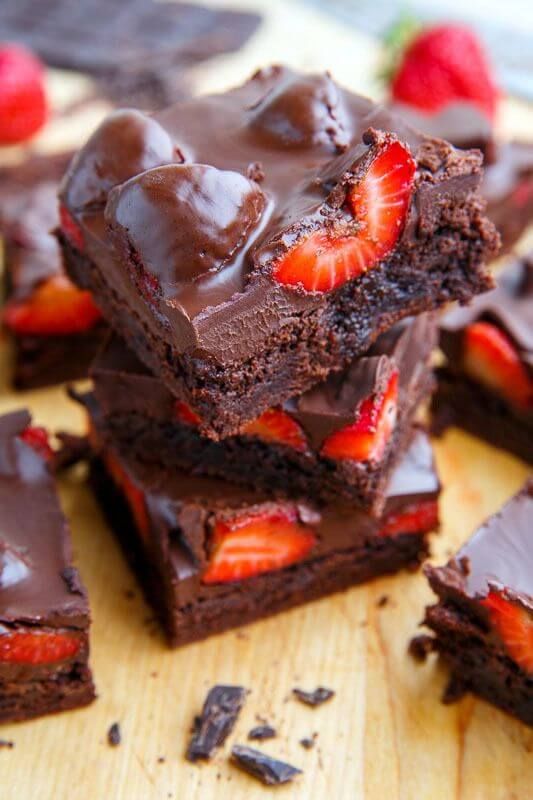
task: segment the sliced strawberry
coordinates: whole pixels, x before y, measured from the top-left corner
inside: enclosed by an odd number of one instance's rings
[[[383,524],[379,531],[379,535],[384,536],[393,536],[399,534],[415,534],[428,532],[437,528],[439,523],[438,504],[437,500],[429,500],[411,504],[404,508],[400,511],[391,513],[385,517]]]
[[[50,445],[47,431],[44,427],[36,426],[29,426],[20,434],[20,438],[31,447],[47,462],[51,462],[54,456],[54,453]]]
[[[66,660],[76,655],[80,649],[81,641],[79,635],[70,633],[49,632],[18,629],[12,632],[0,633],[0,663],[32,664],[30,665],[50,664]]]
[[[94,303],[90,293],[76,288],[66,276],[59,275],[52,277],[40,284],[27,299],[9,301],[4,310],[3,319],[5,325],[18,334],[51,336],[81,333],[91,329],[101,318],[101,313]]]
[[[205,584],[212,584],[243,580],[264,573],[281,569],[303,559],[317,541],[313,530],[300,522],[295,509],[285,507],[274,510],[269,509],[239,514],[228,520],[216,520],[213,532],[213,550],[210,561],[202,579]]]
[[[199,425],[200,421],[200,417],[192,409],[189,405],[182,401],[178,400],[174,404],[174,413],[177,419],[181,422],[195,427]]]
[[[407,146],[394,139],[387,138],[384,142],[376,145],[370,150],[366,172],[354,185],[347,196],[347,209],[354,217],[358,227],[353,235],[340,235],[334,231],[316,231],[298,243],[275,263],[273,274],[276,280],[285,285],[300,286],[309,291],[327,292],[362,274],[388,255],[396,243],[403,229],[407,214],[416,166]]]
[[[108,451],[103,458],[107,470],[124,496],[129,506],[135,522],[138,531],[145,540],[148,540],[150,526],[148,513],[143,492],[136,486],[118,460],[112,453]]]
[[[79,251],[83,252],[84,248],[84,241],[82,229],[74,219],[69,210],[62,204],[59,206],[60,226],[61,230],[67,240]]]
[[[481,321],[469,325],[464,332],[463,350],[463,361],[465,372],[471,377],[501,395],[511,403],[526,410],[533,408],[533,380],[529,375],[525,365],[521,362],[519,354],[510,337],[498,327],[490,322]]]
[[[325,441],[321,450],[322,455],[335,460],[368,461],[379,462],[383,456],[396,423],[398,398],[398,372],[393,372],[383,395],[373,395],[367,398],[360,404],[355,422],[333,433]]]
[[[482,602],[488,608],[491,623],[504,643],[506,649],[513,660],[528,674],[533,674],[533,614],[520,605],[509,601],[493,589]]]
[[[266,411],[258,418],[243,429],[242,433],[247,436],[253,436],[267,442],[273,442],[286,445],[300,452],[306,452],[308,448],[306,437],[300,425],[287,413],[279,409],[273,408]]]

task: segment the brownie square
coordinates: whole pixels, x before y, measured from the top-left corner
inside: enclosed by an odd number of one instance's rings
[[[259,71],[246,85],[226,93],[181,103],[150,117],[134,111],[115,112],[100,127],[74,159],[61,190],[63,221],[60,234],[69,274],[81,287],[90,287],[110,324],[154,373],[199,416],[201,432],[215,439],[231,435],[269,408],[302,393],[367,350],[378,336],[402,318],[434,308],[453,298],[463,302],[492,285],[483,261],[497,250],[498,236],[484,215],[478,187],[481,176],[481,154],[457,151],[444,141],[423,137],[386,109],[337,86],[328,75],[308,76],[277,67]]]
[[[496,514],[487,520],[444,567],[426,566],[425,571],[431,585],[438,596],[438,603],[427,609],[425,622],[435,634],[434,646],[451,668],[454,694],[464,691],[472,691],[529,725],[533,725],[533,481],[529,480],[520,492],[516,495]]]
[[[440,333],[440,345],[445,357],[445,364],[437,370],[438,387],[432,402],[433,426],[436,432],[442,432],[448,425],[456,425],[500,448],[504,449],[533,464],[533,263],[530,255],[513,260],[498,276],[498,287],[477,299],[467,308],[450,310],[441,320]]]
[[[80,330],[79,317],[70,326],[66,321],[62,332],[54,332],[60,322],[61,310],[57,309],[57,318],[50,322],[42,317],[43,304],[47,302],[45,287],[59,283],[61,288],[67,286],[68,280],[65,274],[60,249],[53,232],[59,221],[57,197],[58,184],[71,158],[72,153],[62,153],[52,156],[36,156],[17,166],[0,168],[0,232],[3,241],[5,262],[3,276],[7,304],[2,312],[2,319],[12,338],[14,345],[14,359],[13,382],[17,389],[29,389],[86,377],[89,366],[104,339],[106,327],[92,306],[86,327]],[[72,287],[72,302],[77,302],[80,293]]]
[[[430,313],[399,323],[379,338],[366,355],[356,359],[343,372],[331,374],[325,381],[279,407],[270,409],[245,428],[242,434],[217,442],[200,435],[194,413],[171,394],[163,382],[148,371],[120,339],[112,337],[95,361],[91,371],[95,395],[102,413],[100,430],[110,446],[117,446],[143,463],[154,463],[198,475],[210,475],[268,491],[280,492],[293,497],[307,496],[322,502],[341,500],[357,505],[374,514],[380,514],[385,502],[385,490],[392,470],[404,452],[412,435],[413,419],[421,402],[426,399],[434,384],[430,360],[432,350],[436,343],[436,319]]]
[[[288,500],[264,492],[245,489],[218,479],[195,477],[153,464],[144,465],[106,443],[100,435],[100,412],[93,398],[88,397],[94,458],[91,473],[93,487],[105,513],[150,602],[162,620],[170,646],[176,646],[214,634],[399,569],[417,566],[427,551],[427,533],[437,527],[439,486],[429,441],[420,431],[390,480],[384,514],[379,519],[339,504],[319,508],[308,499]]]
[[[0,722],[23,720],[49,713],[79,707],[90,703],[95,696],[89,664],[89,611],[86,593],[72,560],[68,524],[60,508],[52,475],[43,456],[46,452],[46,442],[42,442],[42,430],[30,428],[30,415],[23,410],[0,416]]]

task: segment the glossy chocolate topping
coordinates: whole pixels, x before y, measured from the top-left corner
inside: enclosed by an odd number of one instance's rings
[[[83,627],[87,622],[88,609],[85,592],[72,565],[67,523],[61,511],[51,474],[42,458],[18,436],[31,423],[28,412],[20,411],[0,417],[0,623],[24,622],[41,623],[52,626]]]
[[[444,315],[440,323],[441,331],[441,346],[449,360],[450,368],[455,369],[460,362],[462,353],[462,333],[465,327],[476,321],[485,320],[493,322],[504,330],[513,340],[524,363],[533,370],[533,265],[532,256],[527,256],[516,260],[497,276],[497,288],[475,298],[468,307],[454,308]]]
[[[105,203],[110,189],[145,170],[168,163],[182,160],[168,133],[155,120],[140,112],[130,109],[116,111],[109,115],[91,137],[84,148],[76,155],[65,177],[59,195],[70,210],[85,209]]]
[[[141,263],[150,274],[156,276],[165,296],[172,297],[178,285],[219,269],[236,255],[259,221],[265,204],[265,198],[258,185],[236,172],[223,171],[209,166],[197,164],[174,164],[148,170],[112,190],[107,204],[106,215],[110,222],[113,240],[117,249],[132,247],[135,263]]]
[[[259,351],[268,338],[294,323],[294,315],[320,307],[321,296],[284,287],[271,278],[271,261],[290,248],[298,237],[327,223],[339,226],[353,223],[342,208],[342,192],[331,193],[337,183],[346,191],[347,171],[356,171],[374,139],[387,133],[397,135],[419,158],[415,189],[407,223],[400,242],[414,247],[418,237],[430,236],[438,202],[452,190],[456,199],[470,194],[480,181],[480,157],[476,154],[459,156],[448,144],[425,139],[388,110],[336,86],[328,76],[301,76],[279,66],[258,72],[247,84],[224,94],[198,98],[174,106],[150,118],[131,111],[117,112],[96,132],[73,163],[63,187],[62,198],[83,228],[87,256],[97,264],[112,292],[126,300],[129,308],[158,339],[162,337],[179,352],[211,357],[223,365],[242,360]],[[135,192],[135,203],[128,207],[128,231],[117,216],[123,209],[118,188],[109,202],[106,216],[93,202],[103,202],[110,188],[145,169],[183,160],[188,165],[204,165],[257,182],[266,200],[259,225],[250,224],[233,256],[227,257],[228,233],[218,225],[217,209],[214,224],[204,225],[204,200],[218,209],[220,198],[202,181],[196,184],[184,237],[191,236],[199,253],[211,254],[206,260],[222,264],[214,272],[193,267],[177,252],[173,259],[158,259],[170,251],[182,235],[164,221],[159,223],[161,238],[156,247],[154,232],[144,221],[146,192]],[[167,300],[158,304],[159,315],[149,314],[132,272],[131,251],[152,258],[156,249],[159,276]],[[153,193],[148,216],[167,215],[168,192],[164,184]],[[120,140],[131,136],[135,142],[135,158],[125,155]],[[258,200],[251,188],[244,191],[246,206],[256,211]],[[249,224],[249,213],[240,211],[232,217],[236,224]],[[119,247],[112,248],[109,229],[121,232]],[[138,158],[138,151],[151,153],[151,158]],[[363,141],[370,128],[375,132]]]
[[[366,398],[383,392],[393,371],[399,371],[399,405],[407,401],[407,394],[422,380],[428,369],[428,359],[437,339],[435,314],[423,314],[398,324],[380,337],[366,355],[354,360],[344,372],[329,375],[328,379],[299,397],[287,401],[283,407],[302,427],[312,447],[318,448],[329,434],[353,422],[360,403]],[[178,422],[174,412],[175,400],[162,381],[151,375],[128,347],[116,336],[112,335],[94,363],[91,372],[94,381],[95,393],[104,414],[136,413],[163,422]]]

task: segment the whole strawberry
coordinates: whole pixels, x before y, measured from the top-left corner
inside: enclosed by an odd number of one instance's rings
[[[404,52],[391,84],[392,97],[396,101],[410,105],[428,113],[437,112],[453,101],[471,101],[492,120],[495,114],[499,94],[483,47],[473,32],[465,27],[453,24],[444,24],[422,30],[412,39]]]
[[[48,113],[48,107],[44,84],[44,70],[39,60],[26,49],[14,44],[2,44],[0,48],[0,145],[10,145],[24,142],[35,134],[45,123]]]

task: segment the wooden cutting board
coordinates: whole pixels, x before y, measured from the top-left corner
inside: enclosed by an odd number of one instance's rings
[[[407,646],[432,595],[422,575],[406,573],[372,583],[224,635],[169,652],[83,480],[83,467],[61,480],[61,499],[72,527],[76,560],[89,591],[93,617],[91,661],[100,698],[89,708],[23,724],[0,727],[0,739],[14,741],[14,749],[0,748],[0,799],[5,800],[256,800],[274,792],[276,797],[306,800],[527,800],[533,797],[533,731],[471,696],[449,708],[438,702],[447,676],[433,658],[420,666],[407,655]],[[518,489],[528,473],[523,463],[453,430],[434,446],[444,489],[441,503],[442,529],[433,540],[434,561],[441,562],[467,538],[474,528]],[[215,66],[198,70],[198,84],[210,87],[245,78],[251,67],[277,57],[305,67],[324,66],[324,49],[314,58],[313,35],[339,44],[331,49],[334,71],[359,90],[376,53],[367,40],[296,6],[257,1],[254,5],[267,11],[266,29],[239,56],[218,59]],[[217,683],[241,684],[251,691],[229,744],[207,765],[191,766],[183,758],[192,718],[200,709],[208,688]],[[259,747],[300,767],[305,773],[292,785],[268,791],[227,763],[231,743],[246,743],[247,733],[259,716],[276,726],[279,736]],[[25,405],[31,409],[36,421],[53,429],[83,430],[82,415],[60,387],[16,395],[8,389],[8,347],[0,345],[0,413]],[[34,147],[48,151],[82,139],[105,108],[97,104],[70,120],[57,119]],[[337,695],[321,708],[309,709],[291,698],[292,687],[312,689],[319,685],[333,688]],[[51,79],[58,107],[86,85],[56,74]],[[120,722],[124,741],[118,748],[109,748],[105,734],[114,721]],[[302,749],[300,738],[318,734],[313,750]]]

